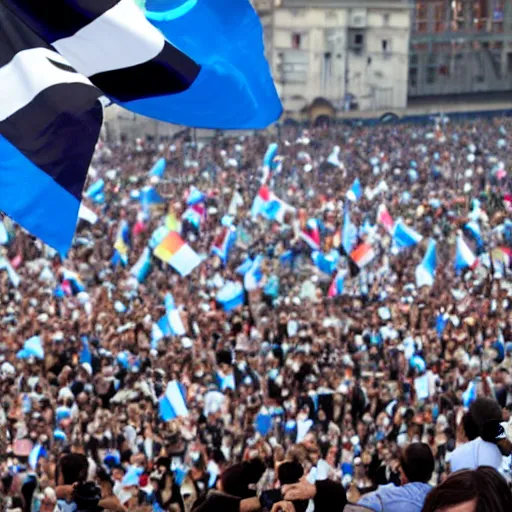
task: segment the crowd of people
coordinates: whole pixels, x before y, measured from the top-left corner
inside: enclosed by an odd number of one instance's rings
[[[0,281],[0,510],[38,512],[154,510],[159,511],[259,510],[490,511],[511,510],[512,368],[512,228],[511,119],[504,117],[458,122],[442,117],[425,124],[337,125],[307,129],[283,126],[278,136],[261,134],[244,137],[217,136],[206,144],[182,135],[171,141],[136,140],[98,146],[89,180],[94,191],[82,200],[90,215],[81,215],[72,249],[62,256],[3,218]],[[176,232],[200,262],[184,277],[157,251],[162,235]],[[233,307],[225,296],[242,289],[242,300]],[[265,156],[271,143],[278,144],[270,158]],[[148,172],[163,157],[160,172]]]

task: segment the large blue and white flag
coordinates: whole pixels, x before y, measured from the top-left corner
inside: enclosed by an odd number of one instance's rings
[[[86,176],[103,122],[102,96],[134,112],[167,122],[197,127],[227,129],[251,129],[264,128],[279,118],[282,108],[265,58],[261,22],[248,0],[184,0],[180,5],[174,0],[147,0],[145,16],[133,0],[54,0],[46,4],[36,0],[3,0],[0,5],[0,78],[3,93],[0,102],[0,210],[64,255],[71,245]],[[93,199],[103,198],[100,192]]]
[[[217,302],[221,305],[224,311],[228,312],[241,306],[244,304],[245,296],[244,288],[241,283],[237,282],[229,281],[218,291],[216,298]]]
[[[430,240],[424,257],[422,261],[416,268],[415,274],[417,287],[419,288],[423,286],[433,286],[434,282],[436,268],[437,264],[436,253],[436,243],[434,240]]]
[[[342,246],[344,250],[346,255],[350,255],[355,246],[357,242],[357,227],[351,222],[348,207],[344,214],[344,218],[342,234]]]
[[[351,187],[347,193],[347,199],[352,202],[356,202],[361,198],[362,194],[362,187],[359,178],[356,178]]]
[[[182,384],[174,380],[168,383],[164,396],[159,399],[159,408],[160,416],[163,421],[169,421],[178,417],[185,417],[189,415],[185,397],[186,393]]]
[[[396,223],[394,228],[393,235],[393,242],[395,246],[399,249],[407,248],[412,247],[418,244],[424,237],[408,226],[400,219]]]
[[[471,269],[477,264],[478,260],[466,243],[462,236],[460,234],[456,240],[455,268],[459,272],[467,268]]]

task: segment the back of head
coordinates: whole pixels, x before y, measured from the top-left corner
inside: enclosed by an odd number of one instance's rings
[[[61,457],[59,461],[59,473],[62,477],[62,481],[64,485],[72,485],[78,482],[84,482],[87,478],[89,464],[86,455],[72,453],[71,454],[67,454]]]
[[[416,482],[427,483],[431,478],[435,465],[434,457],[430,448],[426,443],[411,443],[406,449],[401,458],[401,468],[410,483]]]
[[[459,471],[449,476],[447,480],[431,491],[427,496],[422,512],[434,512],[469,502],[475,502],[474,511],[481,512],[506,512],[512,510],[512,494],[505,479],[492,467],[482,466],[475,470]]]
[[[255,496],[255,492],[251,487],[259,481],[265,470],[265,464],[259,459],[255,459],[251,461],[233,465],[225,470],[221,476],[222,490],[227,494],[241,498],[246,498]]]
[[[480,436],[482,433],[484,424],[490,420],[496,420],[501,423],[502,419],[502,411],[500,406],[496,400],[488,398],[480,397],[475,400],[471,405],[469,411],[476,427],[477,427]]]

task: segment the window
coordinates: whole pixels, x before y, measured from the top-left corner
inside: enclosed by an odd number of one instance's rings
[[[364,37],[363,34],[357,33],[356,32],[354,39],[354,44],[357,46],[362,46],[364,41]]]
[[[383,25],[388,27],[390,19],[390,14],[388,13],[384,13],[383,16]]]
[[[384,39],[381,41],[382,51],[385,53],[389,53],[390,51],[390,41],[386,39]]]
[[[409,73],[409,83],[411,87],[416,87],[417,83],[417,77],[418,73],[417,72],[417,68],[410,68]]]
[[[301,34],[299,33],[293,33],[292,36],[292,48],[296,49],[300,49],[301,47]]]
[[[426,80],[427,84],[433,84],[435,83],[436,73],[436,68],[434,67],[428,67],[427,70],[427,75]]]
[[[331,80],[332,68],[332,57],[331,52],[325,52],[323,58],[322,79],[323,87],[326,88],[329,84]]]
[[[364,31],[360,29],[349,29],[349,49],[356,53],[361,53],[364,47],[365,38],[364,37]]]

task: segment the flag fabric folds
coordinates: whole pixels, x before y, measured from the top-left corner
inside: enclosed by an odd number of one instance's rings
[[[361,184],[359,178],[356,178],[351,187],[347,193],[347,198],[352,202],[356,202],[361,198],[362,194],[362,189]]]
[[[356,264],[358,268],[362,268],[368,265],[374,259],[376,255],[374,249],[370,244],[366,243],[362,243],[354,249],[350,255],[351,260]]]
[[[219,236],[214,242],[212,249],[212,253],[218,256],[221,260],[224,265],[226,265],[229,257],[229,253],[236,241],[236,228],[232,226],[222,228],[222,230]]]
[[[349,210],[345,209],[341,243],[346,255],[350,254],[356,244],[357,240],[357,229],[355,225],[351,222],[350,217]]]
[[[377,221],[380,225],[384,227],[388,233],[393,233],[394,222],[387,208],[384,204],[380,204],[378,209],[377,216]]]
[[[23,348],[19,351],[16,355],[18,359],[27,359],[32,357],[38,359],[43,360],[45,355],[43,346],[41,338],[38,336],[33,336],[24,342]]]
[[[277,197],[267,186],[262,186],[259,191],[253,202],[251,213],[252,217],[254,218],[260,215],[268,220],[272,220],[283,224],[285,216],[288,211],[294,211],[294,208],[289,205]]]
[[[182,384],[174,380],[168,383],[165,393],[159,400],[159,413],[163,421],[169,421],[178,417],[185,417],[189,414],[185,398],[185,391]]]
[[[146,247],[137,261],[130,271],[131,275],[135,277],[139,283],[143,283],[151,270],[151,251],[149,247]]]
[[[334,297],[342,295],[344,288],[345,279],[347,274],[346,270],[339,270],[336,274],[329,288],[328,293],[328,297]]]
[[[282,109],[264,54],[261,23],[248,0],[209,0],[198,2],[189,10],[176,17],[148,20],[132,0],[56,0],[44,5],[36,0],[4,0],[0,7],[0,76],[5,100],[0,104],[0,209],[32,233],[63,254],[67,252],[75,230],[78,211],[90,161],[104,120],[100,98],[104,96],[134,112],[168,122],[206,128],[264,128],[280,116]],[[91,199],[103,203],[103,192],[99,191]],[[164,8],[169,2],[158,0],[158,8]]]
[[[238,307],[243,305],[245,297],[244,288],[241,283],[237,282],[229,281],[221,288],[217,294],[216,299],[218,303],[222,306],[223,310],[227,312],[232,310]]]
[[[478,261],[476,257],[468,246],[465,241],[461,235],[457,236],[456,244],[455,269],[459,272],[467,268],[473,269],[476,265]]]
[[[184,325],[179,311],[175,304],[174,298],[171,293],[167,293],[165,297],[166,316],[170,330],[169,329],[170,335],[179,336],[183,336],[187,333]]]
[[[434,282],[436,268],[437,264],[436,255],[436,243],[434,240],[430,240],[424,257],[422,261],[416,268],[415,275],[416,279],[416,283],[419,288],[423,286],[433,286]]]
[[[29,455],[28,460],[30,466],[32,470],[36,469],[40,458],[42,458],[47,457],[47,453],[46,450],[43,445],[42,445],[38,443],[34,446]]]
[[[185,277],[191,273],[202,261],[200,257],[181,237],[177,232],[170,232],[154,250],[154,255],[171,266],[183,277]]]
[[[244,286],[247,291],[252,291],[257,290],[263,278],[263,273],[261,268],[263,261],[263,256],[259,255],[254,258],[248,271],[244,275]]]
[[[393,240],[394,244],[398,249],[402,249],[412,247],[418,244],[423,239],[422,235],[416,232],[416,231],[404,224],[402,220],[398,220],[395,225],[393,233]]]
[[[126,220],[122,220],[119,224],[116,236],[114,247],[114,254],[112,258],[112,264],[116,265],[120,264],[125,267],[128,263],[128,256],[130,245],[130,232],[128,223]]]
[[[159,158],[152,167],[148,174],[149,177],[152,177],[163,178],[166,168],[166,160],[163,158]]]

